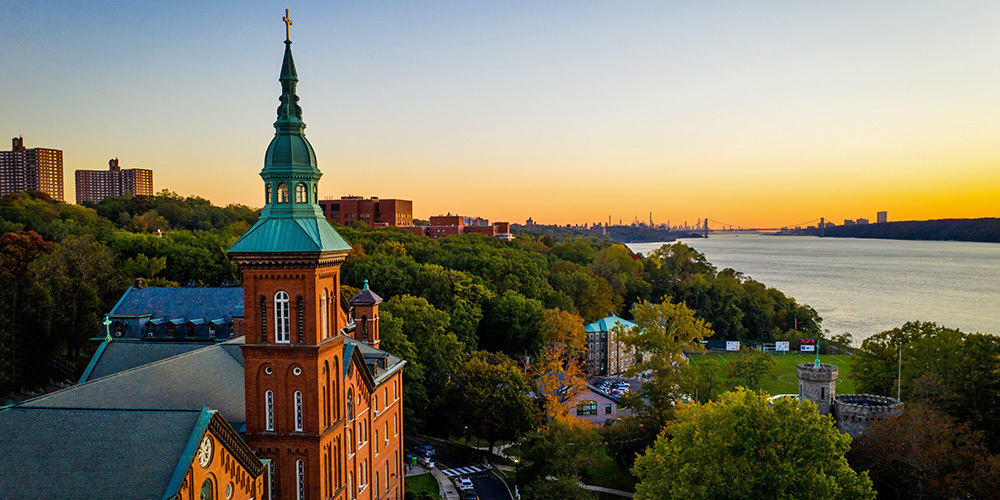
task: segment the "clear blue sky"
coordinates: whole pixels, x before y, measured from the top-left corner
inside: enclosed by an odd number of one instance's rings
[[[277,104],[284,8],[289,8],[304,117],[322,169],[321,196],[372,195],[413,199],[418,218],[448,211],[510,221],[587,222],[634,217],[679,222],[705,216],[737,224],[788,224],[822,216],[832,219],[874,217],[875,210],[888,210],[892,219],[997,216],[1000,180],[1000,2],[286,2],[13,2],[0,12],[0,86],[4,91],[0,129],[8,137],[24,134],[26,146],[64,149],[68,200],[73,200],[72,170],[106,168],[109,157],[120,157],[123,167],[153,168],[155,187],[204,196],[216,202],[260,205],[259,171]]]

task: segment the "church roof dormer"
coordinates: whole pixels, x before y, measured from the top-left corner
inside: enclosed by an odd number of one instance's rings
[[[265,153],[264,166],[260,173],[265,185],[265,203],[260,219],[228,250],[236,259],[254,258],[256,254],[292,253],[302,254],[344,252],[350,250],[350,245],[330,226],[317,202],[319,180],[323,173],[318,169],[315,153],[304,133],[305,126],[296,90],[298,79],[291,48],[291,43],[286,30],[285,50],[279,78],[282,90],[277,111],[277,119],[274,123],[275,134]],[[291,24],[286,15],[286,26]]]

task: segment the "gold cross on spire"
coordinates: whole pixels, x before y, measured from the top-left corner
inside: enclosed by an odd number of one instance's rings
[[[285,9],[286,13],[284,18],[282,20],[285,22],[286,26],[286,41],[290,41],[290,26],[293,24],[289,16],[289,9]]]

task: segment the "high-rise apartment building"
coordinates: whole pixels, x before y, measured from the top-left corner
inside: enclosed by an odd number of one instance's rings
[[[877,218],[876,222],[879,223],[886,223],[887,221],[887,212],[885,211],[880,211],[878,212],[877,213]]]
[[[26,149],[23,144],[23,138],[19,136],[12,139],[12,151],[0,151],[0,196],[23,191],[37,191],[46,193],[55,200],[64,201],[63,174],[63,151],[54,149],[42,148]]]
[[[113,197],[145,195],[149,196],[153,195],[153,171],[148,169],[121,169],[118,158],[110,159],[108,171],[96,170],[75,170],[76,190],[76,202],[81,203],[85,201],[99,202],[106,197]]]

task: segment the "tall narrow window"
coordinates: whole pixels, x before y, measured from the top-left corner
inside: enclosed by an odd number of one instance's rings
[[[313,196],[312,203],[314,203],[314,204],[318,202],[318,186],[315,184],[313,184]]]
[[[297,493],[297,500],[305,500],[306,495],[305,492],[305,475],[304,460],[296,460],[296,471]]]
[[[279,343],[290,343],[289,320],[289,298],[287,292],[280,291],[275,294],[275,341]]]
[[[303,431],[303,397],[301,391],[297,391],[294,393],[295,415],[295,431]]]
[[[322,338],[327,339],[329,336],[328,305],[328,292],[325,287],[321,296],[321,317],[322,325],[321,329],[322,333]]]
[[[265,392],[265,420],[266,430],[270,431],[274,431],[274,397],[272,391],[269,390]]]
[[[373,448],[374,454],[377,456],[379,452],[379,437],[378,430],[375,430],[374,435],[373,444]]]
[[[304,343],[304,303],[303,298],[300,294],[296,299],[297,311],[297,343]]]
[[[346,432],[347,448],[350,455],[353,455],[355,449],[353,441],[353,432],[349,427]]]
[[[347,406],[347,417],[348,421],[353,421],[354,417],[353,389],[349,388],[347,392],[347,398],[346,396]]]
[[[271,203],[271,186],[270,184],[266,184],[265,193],[265,204],[267,204]]]
[[[296,203],[307,203],[307,189],[305,183],[298,183],[296,187]]]
[[[347,487],[348,497],[350,498],[354,498],[353,491],[353,486],[354,484],[353,479],[353,475],[350,471],[347,474]]]
[[[260,304],[261,336],[261,343],[267,343],[267,328],[266,299],[264,296],[260,296]]]
[[[376,499],[379,496],[380,492],[379,472],[378,471],[374,472],[373,484],[374,484],[375,495]]]
[[[268,491],[270,492],[269,499],[276,499],[277,497],[275,470],[274,459],[268,461]]]
[[[284,183],[280,183],[277,187],[277,203],[288,203],[288,186]]]

